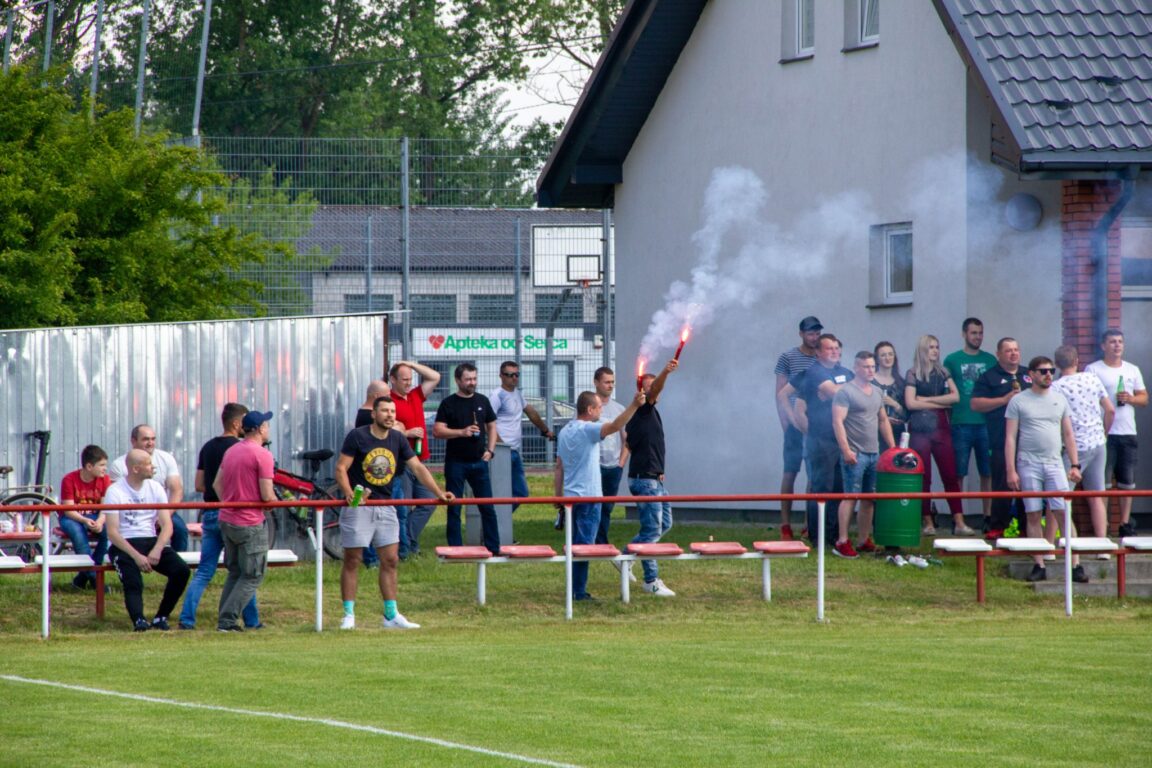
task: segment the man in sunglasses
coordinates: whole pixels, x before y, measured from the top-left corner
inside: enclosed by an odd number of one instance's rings
[[[547,439],[552,439],[553,434],[534,407],[527,404],[519,388],[520,380],[520,367],[515,361],[506,361],[500,365],[500,386],[492,391],[489,399],[496,414],[496,425],[499,441],[509,446],[511,450],[512,478],[512,495],[517,498],[526,498],[529,494],[521,456],[522,440],[522,419],[525,414]],[[513,511],[519,506],[514,504]]]
[[[1005,451],[1007,482],[1010,489],[1016,491],[1067,491],[1081,480],[1081,469],[1068,400],[1059,392],[1052,389],[1056,367],[1052,360],[1043,356],[1033,357],[1028,366],[1033,386],[1009,400],[1005,413]],[[1041,516],[1047,503],[1049,531],[1063,526],[1062,513],[1067,502],[1062,496],[1044,498],[1030,497],[1023,499],[1028,538],[1043,538]],[[1047,579],[1043,556],[1037,554],[1028,581],[1035,582]],[[1074,559],[1073,581],[1087,584],[1088,578],[1078,559]],[[1069,467],[1066,471],[1062,456],[1061,447],[1068,453]],[[1075,532],[1062,531],[1067,536]]]

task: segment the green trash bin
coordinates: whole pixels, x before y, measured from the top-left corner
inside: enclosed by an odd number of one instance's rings
[[[919,547],[921,532],[921,514],[922,502],[917,499],[879,499],[875,505],[874,528],[874,540],[877,545],[896,547]],[[880,456],[877,466],[877,493],[918,493],[922,491],[923,469],[919,454],[907,448],[890,448]]]

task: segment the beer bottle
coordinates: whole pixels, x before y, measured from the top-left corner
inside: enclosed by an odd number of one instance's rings
[[[1125,388],[1123,375],[1119,375],[1118,382],[1116,392],[1116,402],[1118,406],[1123,405],[1121,401],[1121,395],[1125,392]]]

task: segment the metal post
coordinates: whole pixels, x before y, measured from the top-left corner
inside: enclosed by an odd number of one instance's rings
[[[98,83],[99,61],[101,46],[102,31],[104,8],[104,0],[97,0],[95,35],[93,49],[89,94],[90,98],[89,111],[89,119],[94,119],[95,106]]]
[[[3,74],[7,75],[9,70],[11,57],[11,45],[14,32],[14,21],[15,19],[13,10],[8,10],[6,14],[6,28],[4,41],[3,62]]]
[[[328,511],[328,507],[315,507],[314,530],[310,532],[315,554],[315,627],[317,632],[323,632],[323,562],[324,558],[323,541],[324,529],[323,525],[324,515]]]
[[[47,639],[50,633],[50,592],[51,576],[49,563],[51,522],[51,512],[41,512],[41,529],[42,533],[41,540],[42,574],[41,593],[42,613],[41,630],[42,638]]]
[[[413,334],[412,325],[414,318],[410,304],[410,217],[409,138],[405,135],[401,141],[401,234],[402,278],[401,295],[402,307],[406,312],[403,323],[403,331],[401,340],[403,359],[409,360],[414,358],[411,352]]]
[[[566,580],[565,609],[566,619],[570,621],[573,617],[573,572],[572,549],[572,529],[573,525],[572,514],[572,508],[571,504],[564,504],[565,526],[565,574]]]
[[[1071,617],[1073,613],[1073,583],[1072,576],[1073,568],[1072,557],[1073,553],[1072,546],[1073,533],[1072,522],[1072,499],[1065,499],[1064,519],[1062,524],[1065,543],[1065,561],[1064,566],[1065,588],[1065,607],[1066,615]]]
[[[208,43],[210,27],[210,20],[212,5],[212,0],[204,0],[202,32],[197,74],[193,116],[192,125],[192,136],[197,138],[195,145],[198,149],[200,145],[198,140],[206,62],[206,54]]]
[[[150,21],[151,0],[144,0],[141,23],[140,40],[138,54],[137,81],[136,85],[134,130],[137,137],[140,135],[142,120],[144,81],[145,77],[147,54],[147,43]]]
[[[554,330],[562,309],[573,289],[570,285],[563,290],[546,327],[545,352],[545,368],[543,375],[545,406],[547,410],[545,418],[547,428],[551,433],[553,424],[553,409],[552,405],[554,398],[553,386]],[[549,466],[553,463],[554,444],[550,441],[546,441],[546,461]]]
[[[612,270],[611,209],[603,209],[602,214],[602,262],[603,268],[601,284],[604,313],[602,333],[603,337],[602,366],[609,367],[613,366],[612,351],[614,334],[613,321],[614,295],[612,283]]]
[[[370,214],[367,219],[366,234],[366,285],[367,295],[366,310],[370,313],[373,309],[373,220]]]
[[[817,622],[824,622],[825,574],[825,501],[817,501],[818,514],[816,546],[817,550],[818,573],[817,586]]]
[[[55,6],[54,0],[48,0],[46,9],[45,28],[45,35],[43,63],[43,71],[47,71],[50,66],[52,41],[54,33],[54,28]]]
[[[514,358],[518,367],[522,369],[522,275],[521,220],[518,216],[515,222],[515,261],[514,284],[514,307],[515,325]]]

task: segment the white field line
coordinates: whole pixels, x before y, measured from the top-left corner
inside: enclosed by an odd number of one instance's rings
[[[195,710],[200,710],[302,723],[316,724],[379,735],[437,746],[442,748],[462,751],[529,764],[562,768],[580,768],[575,765],[510,753],[449,741],[339,720],[204,704],[69,684],[54,681],[28,678],[12,675],[0,674],[0,679],[8,682],[57,688],[66,690]]]

